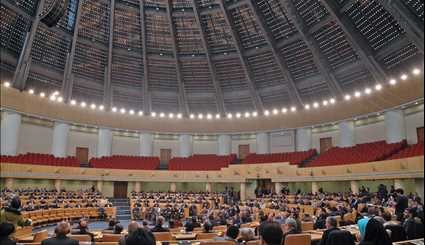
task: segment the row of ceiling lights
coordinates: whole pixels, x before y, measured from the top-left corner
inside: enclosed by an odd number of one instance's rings
[[[349,101],[354,98],[359,98],[365,95],[369,95],[376,91],[380,91],[385,87],[381,84],[376,84],[374,88],[366,87],[363,92],[358,90],[351,94],[347,94],[343,97],[345,101]],[[322,106],[327,107],[325,106],[336,104],[337,100],[334,98],[329,98],[331,99],[321,101],[323,103],[316,102],[304,105],[304,110],[317,109]],[[105,105],[87,104],[85,101],[79,102],[72,100],[68,103],[72,106],[79,106],[82,108],[89,108],[93,110],[105,111]],[[267,117],[271,115],[285,114],[289,112],[295,113],[298,107],[292,106],[293,107],[280,109],[266,110],[262,114]],[[259,113],[255,111],[254,112],[236,113],[229,113],[225,116],[228,119],[238,118],[236,119],[245,118],[258,117]],[[167,114],[163,112],[159,113],[151,111],[150,116],[154,118],[159,117],[159,118],[182,119],[184,114],[180,113],[176,114],[172,113]],[[214,119],[221,119],[222,115],[218,114],[215,115],[211,114],[190,114],[188,119],[197,119],[201,120],[204,119],[210,120]],[[138,111],[137,113],[132,109],[128,110],[124,108],[119,109],[116,107],[112,107],[110,112],[115,113],[144,116],[144,111]],[[57,90],[48,96],[50,101],[61,103],[64,102],[64,99]],[[414,68],[411,73],[415,76],[419,76],[422,72],[422,70],[418,68]],[[399,81],[395,79],[388,80],[388,85],[395,86]],[[405,81],[409,78],[409,74],[402,74],[399,80]],[[42,98],[48,97],[47,96],[46,92],[40,92],[39,95]],[[34,95],[35,93],[34,89],[29,89],[27,93]],[[10,87],[11,85],[8,81],[2,84],[5,87]]]

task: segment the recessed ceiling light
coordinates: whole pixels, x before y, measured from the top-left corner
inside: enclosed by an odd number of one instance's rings
[[[178,115],[177,113],[177,118],[180,119],[182,118],[182,114],[180,112]]]
[[[335,98],[331,98],[330,101],[331,104],[335,104],[336,103],[336,99]]]
[[[100,105],[99,108],[99,110],[103,111],[105,109],[104,106],[105,105]]]
[[[190,116],[190,119],[194,119],[195,117],[195,115],[194,114],[190,114],[189,118]]]
[[[241,113],[236,113],[236,118],[241,118],[242,114],[241,116]]]
[[[126,109],[125,108],[121,108],[120,111],[121,114],[125,114],[126,113]]]
[[[258,115],[258,111],[257,113],[256,111],[252,113],[253,118],[254,117],[257,117]]]
[[[172,119],[174,118],[174,114],[173,113],[169,113],[169,118]]]
[[[161,112],[159,115],[160,118],[164,118],[165,117],[165,113]]]
[[[117,108],[115,107],[113,107],[112,110],[112,112],[117,112]]]
[[[90,108],[94,110],[95,108],[96,110],[96,105],[95,104],[91,104],[90,107]]]
[[[288,109],[286,108],[282,108],[282,113],[285,113],[283,114],[287,113]]]
[[[264,113],[265,116],[269,116],[270,114],[271,113],[267,110],[265,110]]]
[[[80,106],[83,108],[85,108],[87,106],[86,102],[81,102]]]
[[[74,106],[77,104],[76,100],[71,100],[70,103],[73,107]]]
[[[45,93],[43,92],[41,92],[40,95],[40,97],[44,98],[45,97]]]
[[[157,113],[155,112],[151,112],[151,116],[153,117],[156,117],[157,115]]]
[[[369,88],[366,88],[365,91],[366,94],[371,94],[372,92],[373,91]]]
[[[351,100],[351,96],[347,94],[348,95],[345,95],[344,99],[347,101]]]
[[[4,82],[3,86],[4,84],[4,87],[10,87],[11,83],[10,85],[10,82]]]
[[[130,115],[134,115],[135,113],[135,111],[134,110],[130,110],[129,113]]]
[[[361,97],[361,92],[360,91],[356,91],[354,94],[355,97],[357,98]]]
[[[230,112],[228,115],[227,113],[227,118],[230,119],[234,118],[233,117],[233,116]]]
[[[203,119],[204,118],[203,114],[198,114],[198,119]]]
[[[307,110],[311,109],[310,108],[310,105],[308,104],[307,104],[303,107]]]
[[[407,74],[402,74],[400,78],[401,78],[401,80],[405,81],[405,80],[409,79],[408,78]]]
[[[291,112],[296,112],[297,110],[298,109],[294,106],[292,107],[291,108]]]
[[[418,68],[414,68],[412,72],[415,76],[416,74],[416,76],[421,74],[421,70]]]
[[[218,119],[222,118],[221,117],[221,115],[220,114],[216,114],[215,118]]]
[[[51,95],[49,98],[50,101],[55,101],[56,100],[56,96],[55,95]]]
[[[397,84],[397,80],[395,79],[391,79],[389,82],[390,85],[396,85]]]
[[[278,109],[273,109],[273,114],[276,115],[279,113]]]
[[[379,91],[382,90],[382,85],[380,84],[376,84],[375,86],[375,90]]]
[[[251,115],[249,112],[245,112],[244,116],[246,117],[244,118],[248,118],[252,116]]]
[[[319,103],[318,102],[314,102],[313,106],[314,108],[318,108],[319,107]]]
[[[143,111],[139,111],[138,114],[139,116],[143,116],[144,114],[144,112]]]
[[[59,95],[59,91],[54,91],[53,95],[55,95],[55,96]]]
[[[211,114],[207,114],[207,119],[210,120],[212,119],[212,115]]]
[[[32,89],[31,89],[27,92],[30,94],[34,94],[34,90]]]
[[[57,103],[58,101],[59,103],[63,102],[63,97],[59,96],[57,99]]]
[[[329,102],[326,100],[325,100],[322,102],[323,106],[327,106]]]

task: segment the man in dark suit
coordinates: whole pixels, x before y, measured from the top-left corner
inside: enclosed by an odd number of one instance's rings
[[[164,217],[161,216],[157,218],[156,221],[155,227],[150,231],[152,232],[168,232],[169,230],[163,227],[164,221],[165,221]]]
[[[404,190],[400,188],[395,191],[397,196],[396,201],[395,211],[397,218],[397,220],[403,222],[404,220],[404,213],[405,211],[408,207],[408,199],[404,194]]]
[[[65,222],[62,222],[57,225],[55,232],[56,236],[42,241],[40,245],[79,245],[79,241],[71,239],[66,236],[70,231],[70,227],[69,223]]]
[[[320,242],[320,245],[326,245],[328,241],[330,235],[333,231],[337,231],[339,230],[337,227],[337,221],[335,217],[331,216],[326,219],[326,231],[323,233],[322,238]]]
[[[285,229],[285,231],[283,235],[283,240],[282,245],[285,245],[285,242],[286,236],[293,234],[299,234],[299,230],[301,230],[297,228],[297,224],[296,220],[292,218],[287,218],[289,219],[286,219],[284,227]]]

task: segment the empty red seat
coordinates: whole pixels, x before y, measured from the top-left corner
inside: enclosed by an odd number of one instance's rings
[[[230,164],[236,159],[236,155],[234,154],[226,156],[221,156],[209,154],[201,155],[203,154],[196,154],[187,158],[179,158],[181,157],[172,158],[169,163],[169,170],[189,170],[210,171],[219,170],[226,167]]]
[[[317,151],[314,149],[311,150],[303,152],[287,152],[283,153],[261,154],[250,154],[244,159],[243,163],[246,164],[252,164],[269,163],[288,162],[292,165],[298,165],[317,154]]]
[[[29,164],[38,165],[61,166],[76,167],[80,167],[80,164],[77,158],[73,157],[59,158],[49,154],[32,153],[28,153],[26,154],[22,154],[15,156],[1,156],[1,162],[10,163],[14,163]]]
[[[159,168],[160,163],[160,159],[157,157],[130,156],[114,155],[115,156],[96,158],[92,158],[90,161],[90,166],[94,168],[103,168],[124,169],[147,170],[154,170]]]

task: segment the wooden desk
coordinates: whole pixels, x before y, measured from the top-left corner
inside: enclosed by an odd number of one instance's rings
[[[189,233],[187,234],[173,234],[172,236],[177,240],[195,240],[197,235],[196,233]]]

